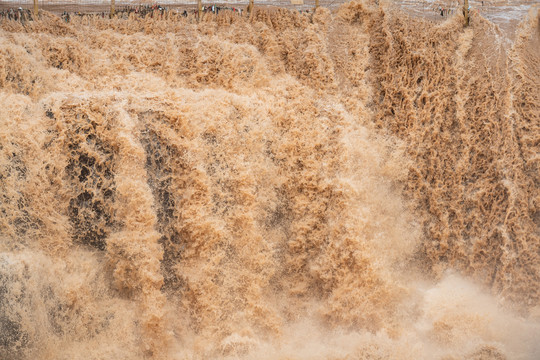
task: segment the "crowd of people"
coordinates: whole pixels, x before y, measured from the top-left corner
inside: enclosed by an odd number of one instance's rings
[[[440,6],[439,5],[437,9],[436,10],[438,14],[439,12],[442,17],[446,17],[453,14],[455,11],[455,9],[451,8],[447,8]]]
[[[144,4],[146,5],[128,6],[123,6],[116,9],[115,12],[114,17],[125,19],[132,17],[130,16],[147,17],[158,17],[172,11],[185,17],[189,15],[197,15],[198,11],[197,9],[170,9],[158,4]],[[227,7],[213,5],[209,6],[202,6],[202,13],[212,13],[217,15],[221,11],[231,11],[239,15],[243,15],[244,9],[233,7]],[[108,18],[112,15],[108,12],[103,12],[91,14],[86,14],[79,12],[71,12],[64,11],[60,17],[66,22],[68,22],[75,16],[91,15],[103,18]]]
[[[198,8],[182,9],[170,9],[158,4],[144,4],[146,5],[128,6],[122,6],[115,10],[114,17],[126,19],[135,16],[144,18],[148,16],[152,18],[157,17],[162,17],[170,11],[185,17],[198,14]],[[33,14],[30,9],[24,9],[20,7],[17,9],[0,10],[0,20],[11,20],[23,22],[33,20]],[[75,17],[91,16],[103,18],[108,18],[112,17],[110,12],[87,13],[78,11],[74,12],[65,11],[59,16],[64,22],[69,22]],[[230,11],[240,16],[244,14],[245,10],[237,7],[228,7],[212,5],[202,6],[202,13],[207,13],[218,14],[222,11]],[[299,10],[299,12],[309,13],[309,10]]]
[[[120,18],[128,18],[131,14],[135,14],[136,16],[145,17],[149,14],[152,18],[155,15],[162,15],[169,10],[168,9],[158,4],[144,4],[146,5],[128,6],[124,6],[117,9],[114,15]],[[110,15],[107,13],[102,13],[103,17]]]
[[[205,13],[211,13],[218,14],[220,11],[227,10],[231,11],[240,15],[242,15],[244,10],[242,9],[237,8],[233,7],[232,8],[228,7],[222,7],[213,5],[211,6],[202,6],[202,11]]]
[[[23,22],[32,20],[33,16],[32,12],[28,9],[24,9],[20,7],[16,9],[11,8],[2,10],[0,10],[0,19],[5,20],[12,20],[19,21]]]
[[[124,6],[120,7],[115,10],[114,17],[127,19],[132,16],[143,17],[161,17],[165,14],[172,11],[185,17],[191,14],[194,15],[198,14],[198,10],[193,8],[189,9],[170,9],[158,4],[144,4],[146,5],[128,6]],[[19,7],[17,10],[13,8],[0,10],[0,20],[11,20],[24,22],[25,21],[33,20],[32,10]],[[73,12],[65,11],[60,16],[63,21],[70,22],[74,17],[91,16],[95,16],[103,18],[108,18],[112,17],[110,12],[87,13],[78,11]],[[206,5],[202,7],[202,13],[210,13],[217,14],[222,11],[231,11],[239,15],[243,15],[244,9],[233,7],[226,7],[213,5],[209,6]]]

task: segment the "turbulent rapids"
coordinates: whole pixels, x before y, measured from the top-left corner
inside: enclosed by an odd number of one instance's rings
[[[68,23],[47,13],[37,22],[2,21],[0,29],[0,359],[538,359],[540,352],[540,21],[538,9],[530,11],[510,43],[497,26],[477,15],[466,28],[459,14],[437,24],[372,4],[352,2],[332,13],[320,7],[314,15],[279,9],[256,10],[250,18],[224,12],[201,19],[166,14],[163,18],[104,19],[83,16]]]

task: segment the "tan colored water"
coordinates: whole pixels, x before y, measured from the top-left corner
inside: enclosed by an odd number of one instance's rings
[[[0,44],[0,359],[537,359],[540,354],[540,161],[540,30],[538,10],[530,11],[511,47],[496,26],[476,16],[466,30],[457,16],[439,25],[353,2],[333,13],[321,8],[313,18],[284,10],[257,12],[250,20],[223,13],[197,24],[192,19],[146,20],[79,20],[67,25],[52,15],[35,24],[1,23]]]

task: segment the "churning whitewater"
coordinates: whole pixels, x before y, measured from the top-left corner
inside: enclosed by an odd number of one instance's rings
[[[369,3],[351,2],[332,13],[320,7],[312,16],[282,9],[255,10],[250,17],[224,12],[197,20],[167,12],[162,18],[105,19],[81,16],[68,23],[46,13],[37,22],[0,22],[0,359],[538,359],[540,352],[540,31],[538,8],[528,12],[511,43],[495,24],[474,15],[468,28],[459,14],[437,24]]]

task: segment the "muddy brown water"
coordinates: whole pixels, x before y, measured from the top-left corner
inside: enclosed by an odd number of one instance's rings
[[[531,10],[517,27],[513,41],[498,26],[479,16],[465,29],[459,16],[437,23],[383,6],[352,2],[332,12],[321,7],[313,16],[284,9],[259,9],[248,19],[227,12],[197,20],[169,14],[163,19],[105,19],[77,16],[69,24],[46,12],[38,22],[0,21],[0,359],[537,359],[539,354],[540,318],[540,176],[539,165],[540,31],[538,10]]]

